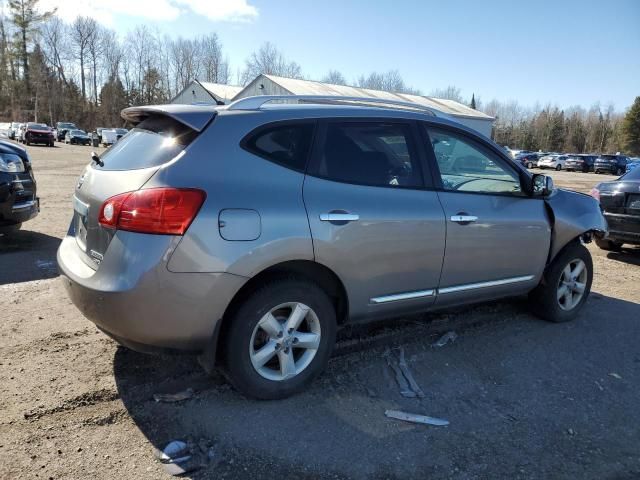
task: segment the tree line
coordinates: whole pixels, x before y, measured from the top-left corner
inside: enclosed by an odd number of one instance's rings
[[[270,42],[264,42],[234,73],[217,33],[192,38],[172,37],[144,25],[137,26],[121,38],[112,30],[87,17],[79,17],[70,24],[64,22],[52,12],[38,9],[38,0],[8,0],[6,16],[0,16],[0,116],[6,120],[42,122],[52,124],[56,121],[72,121],[85,128],[122,125],[120,111],[127,106],[168,102],[194,79],[217,83],[245,85],[261,73],[297,78],[306,78],[300,65],[289,59]],[[515,102],[492,101],[484,103],[475,94],[471,100],[464,99],[459,88],[451,86],[429,92],[431,96],[456,100],[495,117],[494,138],[500,144],[533,150],[585,152],[623,151],[629,149],[623,116],[610,105],[603,107],[597,104],[588,109],[574,107],[563,110],[554,106],[526,108]],[[331,70],[320,80],[325,82],[401,93],[422,94],[420,90],[407,85],[398,71],[372,72],[349,81],[338,70]]]

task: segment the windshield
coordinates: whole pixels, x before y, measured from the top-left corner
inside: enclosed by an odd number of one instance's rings
[[[76,128],[76,126],[72,123],[59,123],[58,126],[58,128],[64,129],[65,128]]]
[[[30,128],[48,129],[48,126],[44,124],[34,123],[29,123],[28,126]]]
[[[71,134],[76,135],[86,135],[86,133],[84,131],[80,130],[73,130],[72,129]]]
[[[114,129],[117,134],[124,134],[128,133],[128,131],[127,129],[119,128],[118,129]]]
[[[640,181],[640,167],[635,167],[620,178],[620,180],[635,180]]]

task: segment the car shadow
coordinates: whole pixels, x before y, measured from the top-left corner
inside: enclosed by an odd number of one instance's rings
[[[619,252],[611,252],[607,253],[607,258],[618,261],[635,265],[640,266],[640,247],[634,248],[625,248]]]
[[[388,327],[398,329],[402,342],[389,338],[386,346],[366,347],[331,359],[327,371],[300,394],[280,401],[258,401],[244,397],[229,386],[222,376],[210,377],[203,373],[193,356],[153,356],[140,354],[121,347],[115,352],[113,370],[118,393],[131,419],[154,447],[161,449],[174,439],[213,445],[216,459],[187,478],[246,478],[248,471],[253,478],[273,478],[275,474],[290,478],[390,478],[427,477],[439,468],[473,471],[476,455],[493,465],[494,454],[510,441],[531,448],[529,434],[534,428],[540,438],[558,434],[556,422],[575,422],[575,408],[583,408],[562,398],[559,391],[592,405],[602,401],[600,388],[618,388],[620,405],[635,404],[635,393],[609,377],[611,387],[600,376],[612,370],[622,377],[633,376],[633,365],[601,365],[593,372],[601,357],[634,355],[639,337],[640,305],[595,293],[575,323],[554,324],[538,320],[525,311],[523,301],[493,303],[445,314],[426,315],[397,327],[394,320]],[[403,346],[415,378],[427,394],[426,399],[403,399],[385,360],[387,348]],[[392,421],[383,416],[388,408],[449,418],[452,427],[438,429]],[[446,323],[458,333],[459,339],[443,348],[430,348],[434,339],[432,325]],[[500,465],[496,465],[495,476],[512,476],[509,468],[518,464],[519,449],[502,452]],[[621,408],[597,413],[607,418],[592,418],[587,413],[573,428],[587,432],[593,422],[614,422]],[[193,388],[194,398],[176,403],[154,402],[153,393],[174,393]],[[470,435],[474,438],[474,454],[466,465],[464,451]],[[553,407],[554,421],[540,423]],[[568,378],[589,379],[568,385]],[[608,451],[606,438],[598,444]]]
[[[59,275],[56,262],[56,252],[61,240],[60,238],[29,230],[21,230],[12,234],[0,236],[0,285],[38,280],[57,277]]]

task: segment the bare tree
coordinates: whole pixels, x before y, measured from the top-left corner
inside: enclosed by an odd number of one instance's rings
[[[224,59],[222,51],[222,46],[216,33],[212,33],[200,39],[197,46],[200,56],[200,78],[205,81],[217,83],[228,83],[229,77],[229,69],[228,62]]]
[[[244,85],[248,84],[254,78],[261,74],[268,74],[293,78],[302,78],[301,67],[296,62],[287,60],[281,52],[270,42],[265,42],[257,52],[252,53],[250,57],[245,60],[245,68],[241,75],[241,83]]]
[[[65,84],[68,84],[63,61],[65,58],[68,47],[68,28],[64,22],[58,17],[53,17],[43,25],[40,31],[43,44],[43,53],[47,61],[55,70],[59,79]]]
[[[465,103],[462,97],[460,88],[450,85],[443,89],[435,89],[431,92],[429,96],[436,98],[453,100],[461,103]]]
[[[347,82],[345,78],[342,73],[336,70],[330,70],[321,81],[327,83],[337,85],[347,85]]]
[[[366,76],[361,76],[358,78],[356,83],[358,87],[369,89],[386,91],[395,93],[420,94],[420,91],[406,85],[400,74],[397,70],[389,70],[391,71],[381,73],[377,72],[373,72]]]
[[[85,65],[87,58],[89,47],[97,34],[97,23],[94,19],[87,17],[78,17],[71,26],[71,38],[76,56],[80,64],[80,75],[81,91],[83,99],[86,100],[86,69]]]

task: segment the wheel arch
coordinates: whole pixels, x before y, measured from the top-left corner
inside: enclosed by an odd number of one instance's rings
[[[236,293],[228,305],[222,318],[217,322],[213,337],[198,359],[202,367],[208,372],[213,372],[224,346],[223,344],[230,318],[234,312],[249,295],[266,282],[293,276],[306,279],[315,283],[329,296],[335,308],[338,325],[342,325],[347,321],[349,314],[349,305],[347,293],[343,283],[333,271],[324,265],[310,260],[292,260],[278,263],[264,269],[247,281]]]

